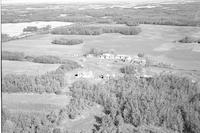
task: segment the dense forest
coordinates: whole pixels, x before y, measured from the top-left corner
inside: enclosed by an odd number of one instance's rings
[[[198,82],[193,83],[190,78],[182,77],[175,75],[167,74],[163,74],[156,76],[151,79],[136,79],[132,74],[128,74],[121,79],[117,79],[110,80],[104,85],[91,85],[87,82],[76,82],[71,89],[73,96],[77,98],[81,98],[101,104],[104,108],[105,115],[103,117],[97,118],[97,125],[95,125],[94,131],[103,133],[105,132],[114,133],[121,132],[126,133],[126,132],[149,133],[155,133],[159,132],[168,133],[176,132],[183,133],[196,133],[200,132],[200,99],[200,87]]]
[[[111,79],[104,84],[93,84],[88,81],[83,80],[75,82],[70,89],[73,98],[71,100],[70,104],[58,112],[52,112],[48,115],[44,116],[37,116],[35,119],[34,115],[29,116],[23,115],[20,116],[16,115],[13,119],[8,113],[9,111],[3,112],[3,117],[2,124],[5,130],[17,129],[21,131],[28,131],[32,132],[42,130],[49,130],[55,128],[55,131],[61,133],[60,129],[51,125],[59,124],[64,119],[73,119],[80,115],[80,111],[96,103],[102,105],[104,109],[104,115],[100,117],[96,116],[96,125],[94,122],[93,132],[102,133],[127,133],[131,132],[138,133],[200,133],[200,84],[197,82],[192,82],[188,77],[181,77],[174,74],[164,74],[158,75],[150,79],[141,78],[139,79],[131,74],[127,74],[123,77],[118,79]],[[32,123],[30,127],[27,121],[32,121],[32,119],[39,121],[44,120],[47,122]],[[66,128],[66,133],[68,132]]]

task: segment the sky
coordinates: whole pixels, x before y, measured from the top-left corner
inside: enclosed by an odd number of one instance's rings
[[[185,0],[2,0],[2,4],[30,4],[45,3],[50,3],[48,4],[55,3],[110,3],[123,2],[127,2],[135,4],[142,3],[156,3],[170,1],[187,1]]]

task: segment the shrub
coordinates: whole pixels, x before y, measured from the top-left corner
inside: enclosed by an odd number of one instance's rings
[[[138,53],[138,57],[144,58],[142,57],[144,57],[144,53]]]
[[[1,34],[1,38],[2,42],[6,42],[11,40],[15,38],[11,37],[7,34]]]
[[[2,60],[13,60],[20,61],[24,60],[24,53],[20,52],[12,52],[6,51],[2,51]]]
[[[60,58],[56,56],[46,55],[42,55],[44,56],[39,56],[33,59],[33,62],[38,63],[52,64],[57,64],[62,62]]]
[[[137,72],[137,67],[133,65],[127,65],[129,66],[122,67],[120,70],[122,73],[127,74],[136,74]]]
[[[70,39],[60,38],[58,39],[54,39],[52,42],[52,44],[56,44],[65,45],[74,45],[83,43],[83,40],[79,39]]]
[[[35,57],[31,56],[25,56],[25,60],[28,61],[32,62],[33,61]]]
[[[38,31],[38,28],[35,26],[28,26],[22,30],[24,31],[22,32],[34,32]]]
[[[184,39],[179,40],[180,43],[200,43],[200,39],[198,39],[191,37],[185,36],[187,37],[182,38]]]
[[[70,71],[74,69],[80,68],[81,67],[77,62],[70,60],[65,59],[65,60],[62,61],[63,65],[59,66],[59,68],[55,71],[60,71],[65,72]]]
[[[106,51],[95,48],[93,48],[89,50],[85,55],[92,54],[90,55],[98,56],[104,54],[102,53],[106,53]]]
[[[128,26],[138,26],[139,24],[137,22],[131,21],[127,21],[124,23]]]

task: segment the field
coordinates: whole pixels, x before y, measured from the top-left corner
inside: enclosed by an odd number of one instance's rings
[[[200,58],[200,54],[198,51],[199,47],[195,44],[191,45],[187,45],[175,42],[176,41],[188,35],[193,36],[200,36],[200,27],[190,27],[174,26],[152,25],[148,25],[140,25],[142,32],[138,35],[133,35],[135,36],[116,34],[115,33],[109,34],[104,34],[96,36],[78,35],[50,35],[52,34],[44,35],[39,35],[25,39],[7,42],[2,45],[3,50],[12,51],[25,52],[25,54],[32,55],[54,55],[59,56],[62,58],[69,58],[83,55],[87,51],[92,48],[97,48],[105,50],[113,49],[116,53],[120,54],[124,54],[135,55],[141,52],[147,55],[159,56],[164,58],[168,62],[173,64],[179,68],[183,69],[192,70],[200,70],[200,66],[199,62]],[[64,37],[68,39],[82,39],[85,43],[73,46],[52,45],[51,42],[53,39],[58,37]],[[183,58],[182,52],[186,53]],[[108,24],[104,24],[104,26],[108,26]],[[118,26],[123,26],[122,24]]]
[[[20,111],[25,112],[35,112],[48,113],[55,110],[60,110],[58,109],[62,108],[68,104],[70,100],[70,97],[64,95],[46,94],[30,94],[16,93],[10,94],[4,93],[2,96],[3,106],[15,112],[15,111],[20,112]]]
[[[4,50],[13,51],[22,51],[27,55],[37,56],[42,55],[53,55],[61,57],[70,57],[77,54],[82,54],[82,51],[81,51],[83,44],[71,46],[55,45],[54,45],[51,43],[54,38],[58,37],[59,36],[45,35],[38,35],[25,39],[18,40],[7,42],[2,45],[2,49]]]
[[[61,64],[44,64],[28,62],[16,61],[9,61],[3,60],[2,63],[2,71],[4,75],[7,74],[19,74],[36,75],[41,75],[46,73],[47,72],[56,70],[60,65]]]

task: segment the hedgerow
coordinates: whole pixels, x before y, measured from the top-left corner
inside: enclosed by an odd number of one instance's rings
[[[79,39],[70,39],[61,38],[57,39],[54,39],[52,42],[52,44],[65,45],[75,45],[83,43],[83,40]]]
[[[47,55],[42,55],[44,56],[39,56],[34,58],[33,61],[33,62],[38,63],[52,64],[57,64],[62,63],[61,59],[59,57],[55,56]]]

